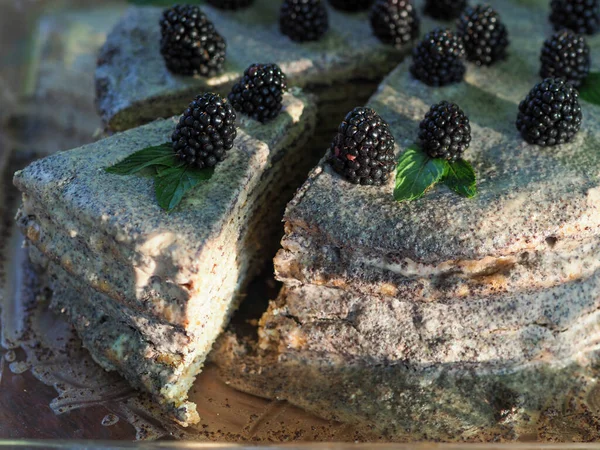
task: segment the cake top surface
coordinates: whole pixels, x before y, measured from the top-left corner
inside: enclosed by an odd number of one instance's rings
[[[251,7],[237,11],[222,11],[208,5],[201,5],[203,10],[227,43],[227,53],[224,71],[220,75],[211,78],[178,76],[168,71],[160,51],[160,31],[159,22],[163,9],[158,7],[131,7],[109,35],[106,43],[100,54],[96,75],[99,107],[105,121],[109,122],[123,110],[139,103],[166,96],[176,97],[178,93],[211,89],[224,94],[250,64],[274,62],[278,64],[287,76],[291,85],[302,86],[309,84],[330,84],[334,81],[345,81],[354,77],[372,77],[391,69],[404,52],[382,43],[372,33],[367,14],[347,14],[328,8],[330,29],[319,41],[300,43],[293,41],[279,31],[279,16],[280,2],[269,0],[256,0]]]
[[[278,158],[284,157],[287,149],[284,143],[291,143],[307,126],[308,117],[314,114],[314,105],[311,99],[295,89],[295,95],[285,94],[281,113],[266,125],[238,115],[238,136],[226,159],[217,166],[210,180],[200,184],[185,196],[180,205],[170,213],[164,212],[157,203],[151,178],[134,175],[123,176],[107,173],[105,169],[122,160],[129,155],[144,148],[169,142],[178,118],[161,120],[70,151],[61,152],[37,161],[15,174],[14,183],[25,195],[26,203],[37,204],[54,216],[57,223],[71,223],[75,228],[70,233],[89,235],[93,233],[106,235],[142,254],[153,256],[158,252],[164,257],[170,257],[170,264],[192,264],[205,245],[228,225],[231,210],[246,200],[250,190],[255,188],[266,169]]]
[[[580,100],[584,123],[572,143],[544,148],[525,143],[515,125],[519,103],[539,80],[539,56],[543,40],[553,32],[546,18],[549,12],[547,4],[514,1],[494,0],[489,2],[500,14],[508,29],[511,42],[508,59],[490,67],[480,68],[469,64],[464,82],[446,87],[430,87],[412,77],[408,70],[411,61],[404,62],[389,75],[369,103],[389,124],[396,141],[396,152],[400,153],[417,141],[418,126],[431,105],[445,99],[457,103],[470,118],[472,130],[472,142],[464,157],[471,162],[478,176],[478,196],[472,199],[461,198],[440,184],[417,201],[398,203],[393,198],[394,180],[381,187],[355,186],[338,175],[324,159],[314,171],[287,210],[286,220],[294,225],[313,230],[340,246],[351,246],[395,258],[407,258],[426,263],[435,263],[454,259],[475,259],[519,253],[563,239],[580,239],[600,232],[600,107]],[[598,66],[600,59],[600,36],[586,37],[592,53],[592,64]]]

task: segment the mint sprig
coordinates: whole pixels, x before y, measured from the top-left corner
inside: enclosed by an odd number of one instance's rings
[[[182,163],[176,156],[170,143],[149,147],[134,153],[112,166],[105,169],[108,173],[120,175],[141,175],[145,169],[151,169],[151,175],[154,180],[155,195],[159,206],[169,212],[179,205],[185,195],[200,183],[209,180],[214,172],[213,168],[198,169]]]
[[[429,157],[418,145],[414,144],[407,149],[401,156],[396,167],[396,182],[394,192],[395,201],[411,201],[420,198],[438,182],[443,182],[451,189],[460,195],[470,198],[477,194],[475,171],[468,162],[462,159],[452,163],[442,159]]]
[[[581,86],[579,90],[579,94],[580,98],[590,103],[600,106],[600,72],[591,72],[586,78]]]
[[[446,161],[446,172],[444,176],[443,181],[450,189],[462,196],[469,198],[471,198],[475,196],[477,192],[476,181],[476,176],[471,164],[463,159],[459,159],[458,161],[450,163]]]

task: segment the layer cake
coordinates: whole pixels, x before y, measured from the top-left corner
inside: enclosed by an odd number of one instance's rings
[[[169,215],[157,205],[151,178],[136,176],[119,177],[103,170],[139,150],[169,141],[178,118],[160,120],[89,145],[42,159],[15,174],[14,183],[23,193],[23,204],[17,219],[26,239],[32,261],[40,268],[53,292],[53,308],[66,314],[96,361],[107,370],[117,370],[135,387],[149,392],[184,425],[198,421],[194,403],[187,402],[187,393],[214,341],[241,300],[246,283],[274,253],[283,207],[295,186],[293,169],[304,156],[300,150],[314,131],[316,108],[311,98],[294,89],[295,95],[285,94],[282,113],[266,126],[247,118],[239,119],[238,137],[226,160],[218,165],[210,180],[200,185]]]
[[[313,170],[285,213],[286,234],[274,263],[284,289],[261,319],[257,342],[236,337],[233,332],[223,337],[215,356],[225,379],[239,389],[262,396],[286,400],[324,417],[346,421],[373,429],[392,440],[438,439],[445,440],[551,439],[598,439],[597,408],[600,329],[600,107],[581,101],[584,123],[573,143],[546,149],[526,144],[514,126],[519,103],[539,79],[539,51],[551,27],[538,17],[547,15],[546,4],[497,1],[490,2],[503,18],[511,37],[510,58],[489,68],[468,67],[465,82],[442,88],[429,87],[410,76],[407,61],[391,73],[368,103],[389,123],[400,153],[416,141],[420,122],[432,104],[445,100],[457,103],[471,119],[472,145],[465,155],[477,172],[479,196],[466,200],[440,185],[415,202],[397,203],[393,199],[394,180],[382,188],[354,186],[335,173],[325,159]],[[600,61],[600,37],[589,38],[593,61]]]

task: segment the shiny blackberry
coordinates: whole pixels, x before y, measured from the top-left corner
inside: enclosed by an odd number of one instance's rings
[[[468,149],[471,141],[471,129],[469,119],[459,107],[457,104],[446,101],[443,101],[431,107],[420,124],[419,137],[422,149],[432,158],[441,158],[453,162],[461,158],[465,150]]]
[[[254,0],[208,0],[208,3],[220,9],[227,10],[235,10],[242,9],[248,7],[254,3]]]
[[[543,146],[551,146],[570,142],[581,127],[582,114],[578,99],[578,92],[570,83],[558,78],[547,78],[533,88],[524,100],[520,103],[516,126],[527,143]]]
[[[336,9],[348,12],[355,12],[367,10],[373,4],[374,0],[329,0],[329,3]]]
[[[383,43],[390,44],[398,48],[417,38],[419,34],[420,22],[411,0],[377,0],[371,9],[370,18],[372,28],[374,33]]]
[[[371,108],[357,107],[347,115],[340,125],[331,145],[331,155],[329,161],[335,171],[339,173],[354,184],[373,185],[381,185],[388,180],[389,174],[393,172],[395,167],[394,148],[394,139],[390,132],[388,124]]]
[[[291,39],[298,42],[313,41],[319,40],[328,30],[329,26],[327,11],[321,0],[284,0],[280,12],[280,31]]]
[[[229,101],[236,110],[245,114],[263,123],[276,117],[282,108],[282,103],[283,93],[287,88],[286,77],[281,70],[276,64],[253,64],[245,71],[241,80],[234,85],[228,97]]]
[[[164,11],[160,21],[161,34],[160,51],[169,70],[175,74],[184,75],[194,75],[198,74],[207,77],[214,76],[222,70],[225,59],[226,49],[225,39],[216,32],[214,26],[197,6],[189,5],[177,5]]]
[[[197,96],[189,105],[182,115],[176,128],[172,135],[173,148],[178,157],[186,163],[198,168],[214,167],[217,163],[225,159],[226,151],[232,148],[237,132],[235,124],[236,114],[232,106],[218,95],[211,93]]]
[[[467,6],[467,0],[426,0],[424,12],[428,15],[439,20],[455,20]]]
[[[588,76],[590,69],[590,50],[583,36],[577,34],[571,30],[565,29],[554,33],[551,37],[544,42],[542,49],[540,58],[541,62],[540,74],[542,78],[559,77],[568,81],[576,88],[580,87],[584,79]]]
[[[507,48],[509,44],[508,32],[499,15],[493,8],[487,5],[478,5],[473,8],[469,7],[464,10],[457,22],[457,36],[462,39],[466,54],[467,60],[474,62],[478,65],[483,65],[488,66],[507,57]]]
[[[570,29],[579,34],[596,34],[600,29],[600,0],[551,0],[551,11],[550,20],[556,31],[564,28]]]
[[[427,34],[424,38],[413,50],[413,58],[410,70],[414,77],[431,86],[443,86],[462,81],[466,70],[463,60],[465,55],[464,47],[461,40],[448,29],[437,28]]]

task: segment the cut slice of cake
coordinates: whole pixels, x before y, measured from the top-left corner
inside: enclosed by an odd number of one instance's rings
[[[223,73],[211,78],[175,75],[168,70],[160,51],[161,30],[159,24],[163,9],[158,7],[131,7],[110,34],[100,53],[96,75],[97,101],[100,112],[109,129],[124,130],[160,117],[174,115],[183,109],[192,94],[209,89],[225,96],[246,68],[255,63],[277,63],[288,77],[289,85],[303,87],[318,95],[321,104],[334,104],[351,99],[365,101],[385,75],[400,62],[410,48],[410,43],[400,50],[382,43],[373,35],[367,13],[347,14],[329,8],[329,30],[319,41],[302,43],[293,41],[280,32],[279,23],[280,2],[269,0],[256,0],[250,7],[237,11],[223,11],[208,5],[202,5],[202,10],[228,45]],[[323,120],[331,119],[325,110]]]
[[[313,100],[295,89],[293,94],[284,94],[282,112],[266,126],[247,118],[239,119],[238,136],[226,159],[217,165],[211,179],[193,190],[172,213],[167,213],[158,206],[151,178],[132,175],[120,177],[104,170],[139,150],[169,142],[178,118],[158,121],[83,147],[44,158],[15,174],[14,183],[23,193],[23,204],[18,215],[18,221],[31,249],[31,259],[42,269],[52,291],[54,308],[66,314],[96,361],[107,370],[117,370],[135,387],[149,392],[184,425],[198,420],[194,404],[187,402],[187,392],[218,335],[241,300],[245,285],[274,253],[283,207],[295,188],[296,169],[303,158],[302,148],[314,131],[316,110]]]
[[[215,357],[225,379],[237,388],[258,395],[285,400],[322,416],[368,427],[393,440],[598,439],[597,379],[600,357],[600,107],[581,101],[584,125],[571,143],[553,147],[528,145],[515,127],[519,103],[539,80],[539,53],[548,29],[538,16],[546,13],[538,6],[500,0],[490,2],[506,22],[512,43],[508,60],[486,68],[469,67],[464,82],[441,88],[430,87],[412,77],[406,61],[390,75],[368,103],[389,124],[400,154],[418,139],[419,123],[432,106],[445,99],[459,105],[471,119],[472,143],[465,155],[477,172],[479,196],[468,200],[439,185],[414,202],[395,202],[393,180],[381,187],[351,185],[324,159],[290,203],[285,216],[286,235],[274,266],[285,287],[260,321],[258,342],[244,341],[231,334],[222,339]],[[589,38],[593,61],[600,61],[600,37]]]

